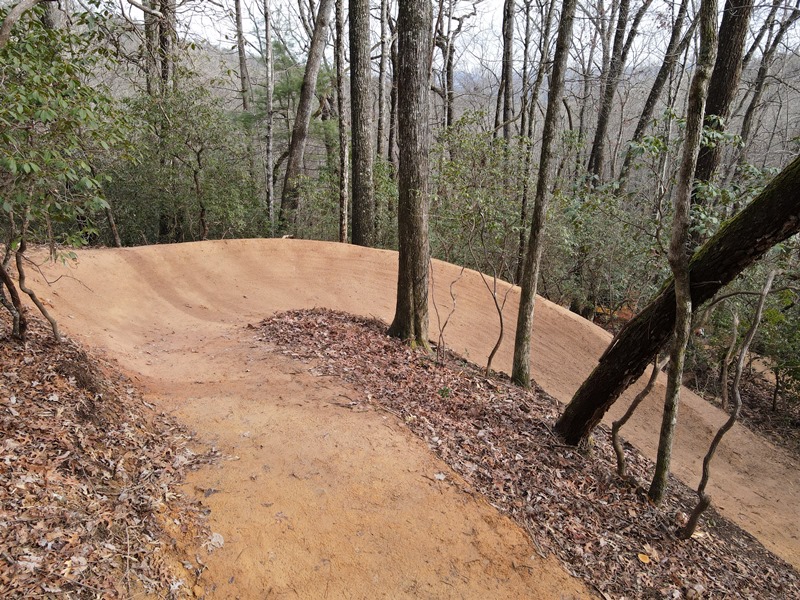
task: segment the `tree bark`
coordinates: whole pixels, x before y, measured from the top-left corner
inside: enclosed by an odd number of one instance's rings
[[[0,26],[0,50],[8,43],[10,38],[12,29],[22,16],[26,12],[32,8],[42,0],[22,0],[17,4],[11,8]]]
[[[430,255],[428,231],[428,190],[430,137],[428,131],[432,11],[430,0],[405,0],[399,4],[398,19],[398,134],[399,156],[398,184],[399,190],[398,214],[399,258],[397,298],[395,315],[388,333],[424,348],[429,348],[428,333],[428,291]]]
[[[502,27],[503,33],[502,84],[503,105],[502,116],[503,120],[502,127],[504,140],[509,145],[512,137],[513,99],[513,62],[514,22],[515,0],[504,0],[504,6]]]
[[[612,112],[612,107],[621,75],[627,61],[627,57],[635,39],[638,34],[638,27],[651,4],[653,0],[645,0],[635,15],[627,35],[625,35],[630,7],[630,0],[621,0],[611,59],[607,76],[604,80],[601,103],[598,116],[598,120],[587,169],[592,178],[592,182],[596,183],[602,180],[605,161],[605,140]]]
[[[563,2],[555,49],[553,71],[550,86],[544,124],[536,192],[529,239],[522,273],[520,301],[516,331],[512,372],[512,379],[518,384],[527,388],[530,384],[530,342],[534,313],[534,306],[544,242],[543,240],[547,207],[550,196],[550,183],[552,172],[553,145],[556,141],[564,84],[577,0],[564,0]]]
[[[272,42],[272,17],[270,0],[264,0],[263,5],[265,24],[265,54],[266,78],[265,84],[266,88],[265,94],[266,108],[265,141],[266,145],[265,170],[265,181],[268,223],[271,231],[274,225],[274,209],[275,205],[274,180],[273,124],[274,68],[274,60]]]
[[[744,51],[745,39],[748,32],[753,6],[752,0],[726,0],[722,21],[719,32],[719,49],[709,85],[708,100],[706,115],[714,115],[720,119],[708,124],[718,132],[724,131],[730,112],[730,108],[737,91],[742,69],[742,58]],[[722,147],[716,144],[712,146],[703,146],[698,157],[695,179],[710,182],[720,162]]]
[[[769,249],[800,231],[800,156],[790,164],[740,213],[720,229],[717,234],[696,252],[689,265],[692,304],[696,309],[713,297],[716,292],[735,278],[739,273],[762,257]],[[654,300],[626,325],[601,357],[598,365],[577,391],[556,425],[557,430],[569,444],[576,444],[587,436],[623,391],[638,378],[672,333],[675,322],[675,295],[674,282],[669,280]]]
[[[344,27],[345,22],[344,9],[344,0],[336,0],[336,26],[335,49],[335,64],[337,83],[337,107],[339,118],[339,242],[348,243],[348,213],[350,197],[349,186],[349,147],[348,138],[349,120],[345,104],[344,64],[345,60]]]
[[[280,226],[282,230],[294,223],[295,214],[299,204],[299,183],[315,93],[317,79],[327,39],[328,25],[334,0],[321,0],[319,6],[308,56],[298,104],[296,117],[291,137],[280,210]]]
[[[378,83],[378,103],[377,138],[376,154],[381,160],[385,153],[386,123],[387,114],[386,107],[386,80],[388,68],[390,36],[389,35],[389,0],[380,0],[380,53]]]
[[[249,112],[251,101],[251,91],[249,74],[247,67],[244,36],[243,30],[241,0],[235,0],[234,4],[235,8],[236,34],[238,59],[239,63],[240,92],[242,100],[242,107],[245,112]]]
[[[372,113],[373,108],[370,89],[371,77],[370,42],[370,21],[369,0],[350,0],[349,5],[350,28],[349,28],[351,64],[350,74],[352,150],[352,244],[364,246],[375,246],[375,206],[373,182]]]

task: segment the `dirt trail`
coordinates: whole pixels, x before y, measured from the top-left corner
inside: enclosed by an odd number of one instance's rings
[[[391,414],[375,410],[354,411],[348,405],[358,392],[316,372],[309,365],[272,353],[247,325],[283,308],[326,304],[330,297],[356,313],[371,306],[370,296],[335,281],[346,276],[347,256],[324,256],[336,246],[301,247],[292,243],[228,242],[165,247],[82,252],[78,269],[53,268],[50,273],[68,273],[48,290],[36,283],[69,334],[109,352],[144,390],[149,401],[176,415],[226,456],[220,463],[191,474],[185,490],[211,509],[210,527],[225,538],[224,546],[203,559],[208,566],[195,594],[209,598],[547,598],[560,599],[593,597],[582,582],[568,575],[557,560],[540,558],[526,533],[477,496]],[[306,280],[328,271],[328,287],[307,288]],[[378,261],[389,263],[390,256],[378,252]],[[319,270],[315,276],[307,271],[309,261]],[[379,297],[380,280],[371,294]]]
[[[162,395],[199,431],[220,432],[220,447],[244,448],[258,434],[292,422],[277,439],[304,440],[286,460],[311,460],[300,453],[314,450],[320,430],[316,425],[307,431],[307,423],[342,426],[354,418],[360,432],[367,421],[376,427],[369,462],[395,448],[383,444],[391,428],[394,441],[413,454],[414,486],[439,492],[424,475],[431,476],[428,454],[392,422],[387,429],[382,414],[353,415],[330,402],[332,392],[316,396],[321,381],[302,373],[286,375],[297,366],[270,364],[243,376],[241,366],[259,351],[251,347],[243,354],[242,326],[284,309],[322,306],[390,320],[393,311],[396,270],[396,253],[342,245],[294,240],[246,240],[80,252],[80,266],[47,290],[41,280],[35,283],[45,298],[50,298],[65,330],[117,355],[125,368],[144,377],[147,389]],[[718,508],[781,557],[800,569],[800,486],[797,460],[738,426],[727,436],[714,463],[710,492]],[[561,401],[568,401],[611,339],[606,332],[560,307],[540,299],[534,329],[533,374],[539,384]],[[446,332],[446,344],[476,362],[484,362],[500,331],[491,299],[477,274],[466,270],[453,288],[457,306]],[[684,391],[672,471],[692,487],[697,483],[703,454],[724,415],[690,392]],[[654,456],[663,395],[663,380],[624,431],[625,437],[650,456]],[[434,261],[435,302],[443,318],[450,309],[449,285],[461,275],[460,268]],[[244,468],[225,481],[229,489],[264,488],[266,475],[259,475],[251,487],[250,473]],[[241,379],[242,390],[259,382],[269,391],[267,409],[249,392],[249,402],[233,384]],[[513,343],[508,335],[494,363],[498,369],[510,370]],[[512,289],[506,309],[506,331],[513,331],[519,295]],[[241,423],[223,435],[224,423],[250,418],[254,424]],[[318,457],[325,468],[310,467],[303,473],[332,469],[329,458]],[[274,367],[285,378],[274,383],[266,378]],[[612,410],[611,417],[621,413],[627,404],[623,398]],[[236,470],[229,462],[220,469],[220,478]],[[227,495],[220,493],[207,497],[211,507]],[[285,406],[274,400],[275,385],[280,391]],[[436,337],[437,319],[432,312],[431,335]],[[64,273],[64,267],[53,267],[48,276]],[[469,503],[469,510],[480,510],[480,503]],[[259,418],[254,407],[267,412]]]

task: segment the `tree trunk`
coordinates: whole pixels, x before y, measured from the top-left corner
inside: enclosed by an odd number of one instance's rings
[[[761,257],[772,247],[800,231],[800,198],[796,192],[800,187],[800,156],[781,172],[742,212],[721,228],[715,236],[696,252],[689,265],[692,303],[695,309],[713,297],[715,293]],[[588,435],[623,391],[638,378],[672,333],[675,322],[675,293],[674,284],[670,279],[655,299],[624,327],[602,356],[597,366],[575,394],[556,425],[557,430],[570,444],[576,444]]]
[[[266,113],[265,140],[266,146],[265,169],[265,183],[267,207],[267,214],[270,230],[273,229],[275,220],[274,215],[275,200],[274,183],[273,122],[274,70],[274,60],[272,42],[272,20],[270,0],[264,0],[263,7],[265,23],[265,55],[266,75],[265,90]]]
[[[646,0],[636,13],[627,36],[625,36],[630,6],[630,0],[621,0],[619,7],[619,11],[611,59],[607,76],[604,83],[602,97],[598,116],[598,120],[587,169],[594,183],[602,181],[605,158],[605,140],[612,112],[612,107],[621,75],[627,61],[627,56],[638,33],[638,27],[653,0]]]
[[[398,158],[396,150],[397,144],[397,124],[398,102],[398,66],[399,60],[397,54],[397,37],[396,34],[393,38],[390,51],[392,64],[392,85],[390,93],[390,101],[389,130],[387,146],[387,159],[393,168],[393,173],[396,173],[398,169]]]
[[[250,81],[247,67],[244,36],[242,21],[242,15],[241,0],[235,0],[234,4],[235,8],[236,34],[238,59],[239,63],[240,92],[242,100],[242,107],[245,112],[249,112],[251,101],[251,92]]]
[[[13,27],[25,13],[32,8],[42,0],[21,0],[8,11],[5,18],[0,26],[0,49],[2,49],[9,41]]]
[[[295,214],[299,204],[299,183],[316,87],[317,78],[320,68],[327,37],[329,19],[334,0],[321,0],[316,19],[297,108],[297,112],[290,143],[279,217],[281,230],[294,223]]]
[[[592,178],[592,183],[598,183],[602,175],[605,147],[605,138],[611,113],[611,108],[616,91],[618,78],[623,66],[621,62],[622,52],[630,5],[630,0],[620,0],[619,10],[610,63],[603,84],[598,119],[587,168],[588,173]]]
[[[666,491],[681,391],[686,351],[691,334],[692,298],[687,249],[690,239],[690,215],[693,182],[701,140],[709,82],[714,64],[717,50],[717,0],[702,0],[700,11],[700,46],[698,60],[689,93],[683,152],[674,201],[674,215],[669,254],[669,262],[673,275],[675,295],[675,322],[663,416],[655,472],[648,494],[651,500],[657,504],[661,502]]]
[[[352,243],[363,246],[375,246],[375,208],[373,180],[372,115],[373,106],[370,93],[371,73],[370,46],[370,21],[369,0],[349,0],[349,26],[351,65],[350,73],[352,148]]]
[[[503,121],[502,125],[503,137],[507,144],[510,144],[512,133],[511,127],[513,114],[513,44],[515,0],[504,0],[504,7],[502,27],[503,43],[502,74],[502,84],[503,106],[502,115]]]
[[[158,38],[158,55],[160,63],[160,73],[161,93],[165,94],[169,92],[170,86],[175,87],[174,74],[174,50],[176,38],[176,9],[175,0],[161,0],[160,7],[160,11],[163,16],[158,22],[159,27]]]
[[[112,210],[109,206],[105,211],[106,216],[112,236],[114,247],[121,248],[122,244],[121,240]]]
[[[694,28],[693,25],[682,38],[681,34],[688,8],[688,0],[682,0],[675,20],[662,64],[655,78],[649,94],[646,100],[630,143],[638,143],[642,138],[652,118],[656,105],[667,82],[680,56],[691,41]],[[627,182],[627,178],[633,158],[632,148],[628,147],[619,178],[622,186]]]
[[[527,125],[523,130],[525,142],[524,158],[523,187],[521,196],[520,217],[519,221],[520,227],[517,254],[517,267],[514,282],[519,283],[522,279],[527,246],[526,239],[527,216],[532,180],[532,166],[533,162],[535,121],[534,116],[538,103],[539,92],[550,65],[550,56],[549,52],[555,1],[548,1],[546,11],[542,16],[544,20],[543,32],[539,41],[539,63],[535,80],[530,89],[527,120]]]
[[[344,27],[345,22],[344,9],[344,0],[336,0],[336,26],[335,49],[335,64],[337,83],[337,107],[339,118],[339,242],[348,243],[348,212],[350,196],[349,189],[349,150],[348,137],[349,121],[345,101],[344,64],[345,60]]]
[[[25,340],[28,327],[25,309],[22,304],[16,285],[7,270],[5,265],[0,265],[0,279],[5,286],[9,293],[10,299],[10,308],[7,304],[6,307],[12,315],[14,323],[12,330],[12,336],[20,340]]]
[[[399,160],[398,183],[399,191],[398,214],[399,262],[396,312],[388,333],[425,348],[429,347],[428,336],[428,296],[429,266],[428,209],[429,205],[428,188],[429,164],[428,159],[430,143],[428,127],[431,47],[432,8],[429,0],[405,0],[399,4],[398,21],[398,124]]]
[[[721,407],[723,410],[727,410],[728,400],[728,381],[729,365],[736,347],[738,339],[739,318],[738,313],[735,309],[732,313],[731,341],[722,362],[720,375]]]
[[[378,85],[378,108],[377,141],[376,155],[382,160],[385,153],[386,123],[387,114],[386,107],[386,81],[388,68],[389,52],[389,26],[388,22],[389,16],[389,0],[381,0],[380,9],[380,55]]]
[[[563,0],[561,19],[558,30],[552,75],[544,124],[539,169],[530,234],[523,270],[521,284],[521,294],[515,340],[512,375],[512,379],[518,384],[526,387],[530,386],[530,342],[534,313],[534,304],[544,243],[543,239],[547,207],[550,195],[550,183],[552,168],[553,146],[556,142],[568,55],[570,47],[577,0]]]
[[[144,12],[144,19],[145,49],[145,56],[144,61],[145,65],[146,89],[148,96],[154,96],[158,93],[160,79],[159,70],[159,55],[158,51],[159,21],[158,17],[149,12]],[[145,5],[152,9],[159,9],[159,0],[149,0]]]
[[[726,0],[722,21],[719,32],[719,49],[709,85],[707,112],[708,116],[714,115],[720,119],[707,123],[711,128],[720,132],[724,131],[730,112],[730,107],[737,92],[741,74],[745,40],[749,27],[753,6],[752,0]],[[720,161],[722,148],[719,144],[701,147],[694,178],[701,181],[711,181]]]

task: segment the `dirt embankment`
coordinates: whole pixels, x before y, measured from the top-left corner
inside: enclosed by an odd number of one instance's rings
[[[359,505],[340,489],[340,501],[358,515],[386,512],[391,494],[431,492],[445,513],[465,503],[425,477],[434,466],[426,450],[379,415],[352,415],[331,401],[342,390],[272,361],[248,345],[241,327],[284,309],[323,306],[390,321],[393,312],[396,271],[396,253],[335,244],[289,240],[246,240],[112,250],[82,250],[78,268],[47,267],[48,278],[68,274],[48,289],[40,276],[35,283],[68,332],[109,351],[155,395],[201,432],[217,438],[221,449],[240,457],[202,475],[206,480],[193,482],[205,498],[216,514],[229,514],[241,529],[232,531],[222,553],[240,552],[239,561],[271,541],[255,541],[262,533],[277,545],[275,558],[264,552],[251,559],[277,572],[301,561],[286,556],[284,541],[293,536],[305,556],[317,556],[318,561],[298,568],[328,574],[332,586],[347,580],[322,546],[315,555],[301,548],[313,538],[300,528],[300,514],[281,510],[278,498],[288,498],[302,482],[308,494],[305,517],[322,527],[335,478],[323,479],[343,468],[343,455],[355,472],[374,462],[377,470],[350,482],[363,496]],[[727,436],[715,463],[710,492],[722,512],[787,561],[800,568],[800,489],[797,460],[738,426]],[[541,387],[565,402],[590,371],[611,337],[601,329],[542,299],[537,303],[532,372]],[[451,281],[457,302],[445,336],[448,346],[478,363],[485,361],[499,330],[492,302],[477,274],[434,261],[434,300],[442,317],[449,312]],[[683,397],[673,471],[689,485],[696,485],[706,447],[724,415],[687,390]],[[377,538],[367,546],[371,530],[340,520],[328,522],[331,532],[352,527],[352,539],[331,539],[329,549],[350,548],[353,555],[376,556],[376,564],[416,565],[439,554],[436,548]],[[649,456],[655,453],[664,385],[659,385],[626,430],[624,435]],[[446,589],[457,580],[478,578],[478,570],[471,570],[496,542],[484,541],[475,556],[446,569],[447,559],[431,570],[438,582],[448,570]],[[483,504],[468,501],[474,524],[464,531],[481,531],[480,522],[497,521],[489,529],[504,540],[496,556],[507,553],[508,533],[499,534],[498,516]],[[411,473],[413,478],[396,487],[398,472],[386,476],[385,453],[398,460],[401,448],[409,451],[397,467]],[[513,341],[507,336],[493,365],[500,370],[510,369]],[[530,586],[514,558],[494,580],[519,580]],[[506,331],[513,331],[519,294],[512,289],[506,309]],[[240,510],[227,505],[228,498],[259,494],[259,504],[249,500]],[[414,596],[424,584],[397,580],[395,584]],[[418,500],[406,504],[415,520],[422,519]],[[277,580],[266,574],[263,585],[286,591]],[[375,591],[389,574],[381,567],[375,575]],[[376,552],[392,545],[399,553],[383,557]],[[409,527],[398,519],[397,534],[408,535]],[[434,545],[447,548],[454,540],[442,537]],[[432,337],[437,336],[437,316],[432,312]],[[611,412],[618,415],[626,405],[624,398]],[[438,531],[431,520],[421,534]],[[256,514],[261,527],[246,526]],[[531,549],[512,543],[525,557]],[[451,535],[468,535],[445,525]],[[231,573],[238,583],[245,574]]]

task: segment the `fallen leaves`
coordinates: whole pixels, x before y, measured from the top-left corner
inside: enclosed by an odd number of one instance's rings
[[[101,359],[89,356],[78,345],[68,340],[56,345],[38,321],[33,321],[26,344],[0,339],[0,516],[0,597],[120,598],[144,591],[167,599],[181,596],[186,587],[166,564],[165,555],[174,541],[164,531],[167,522],[178,526],[189,538],[203,534],[200,510],[176,490],[185,471],[211,459],[211,455],[197,455],[190,447],[193,437],[167,416],[153,412],[127,380]]]
[[[585,579],[606,598],[671,598],[706,597],[777,598],[800,597],[798,573],[715,512],[709,510],[703,535],[686,542],[676,539],[675,514],[695,505],[695,493],[676,481],[669,482],[674,494],[659,508],[648,502],[644,489],[615,475],[615,458],[608,433],[601,429],[594,433],[594,444],[586,450],[565,446],[552,431],[560,410],[559,403],[539,389],[532,393],[515,386],[505,377],[485,378],[481,370],[457,356],[448,355],[443,364],[385,335],[385,323],[321,309],[282,313],[262,323],[256,339],[285,355],[308,364],[315,374],[337,377],[351,384],[362,396],[353,403],[386,409],[423,439],[462,479],[441,473],[451,483],[483,494],[490,503],[510,516],[530,533],[538,553],[555,553],[569,571]],[[629,472],[643,482],[652,470],[652,464],[627,445]]]

